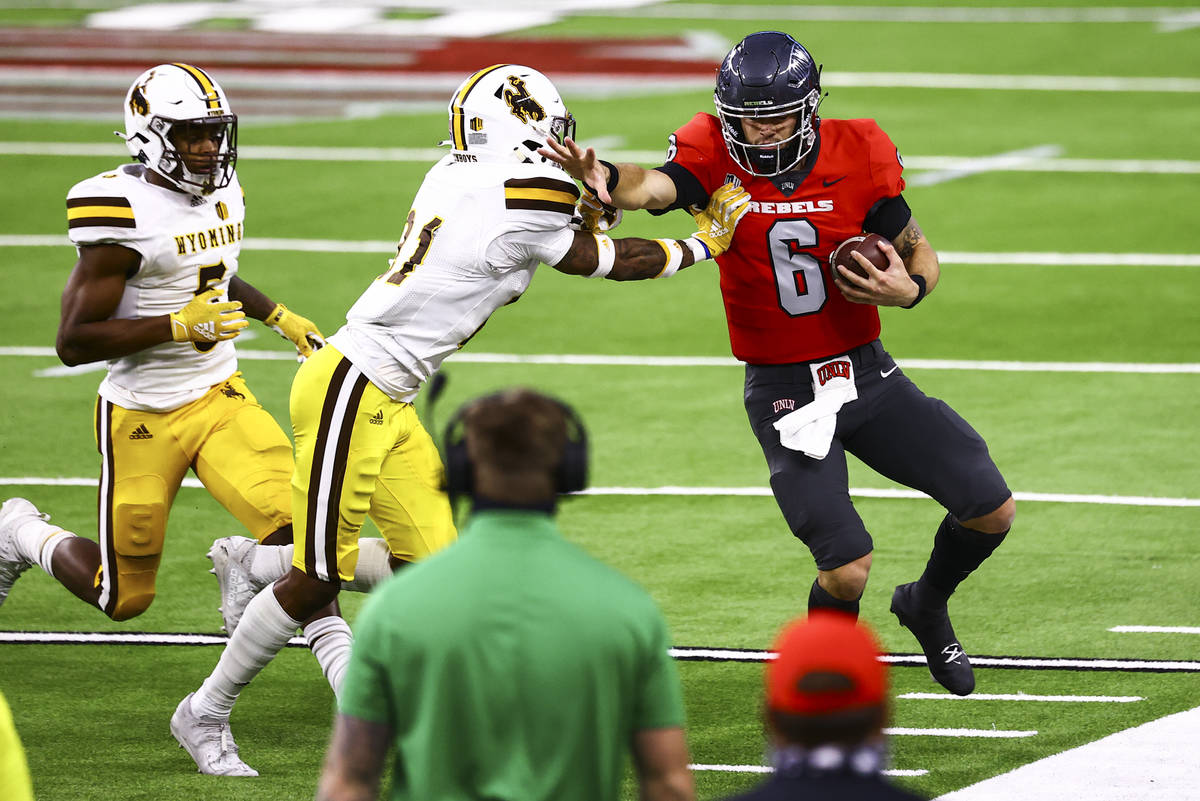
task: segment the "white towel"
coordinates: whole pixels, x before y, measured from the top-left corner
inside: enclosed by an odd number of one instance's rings
[[[857,399],[852,363],[848,357],[841,357],[810,366],[813,378],[814,401],[776,420],[773,425],[780,434],[780,443],[790,449],[800,451],[815,459],[824,459],[828,454],[836,427],[837,413],[844,404]]]

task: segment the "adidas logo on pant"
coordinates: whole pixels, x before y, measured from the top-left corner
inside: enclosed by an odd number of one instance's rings
[[[134,440],[145,440],[152,439],[153,436],[144,424],[140,424],[129,436],[129,439]]]

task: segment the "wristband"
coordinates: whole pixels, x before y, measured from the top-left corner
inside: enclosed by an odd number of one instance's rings
[[[607,191],[609,192],[610,196],[617,186],[620,178],[619,170],[613,163],[603,160],[598,160],[600,164],[605,166],[608,170],[608,178],[606,184]]]
[[[598,260],[598,265],[595,271],[587,277],[591,278],[603,278],[611,272],[615,262],[615,246],[612,239],[604,234],[593,233],[593,237],[596,241]]]
[[[918,293],[914,301],[903,308],[910,309],[914,307],[925,297],[927,290],[927,285],[924,276],[917,274],[911,274],[910,278],[918,287]]]
[[[711,254],[704,242],[694,235],[683,241],[690,249],[693,255],[694,264],[712,258]]]
[[[674,274],[679,268],[682,261],[683,248],[681,243],[677,240],[654,239],[654,241],[662,247],[666,256],[666,263],[663,269],[655,278],[667,278]]]

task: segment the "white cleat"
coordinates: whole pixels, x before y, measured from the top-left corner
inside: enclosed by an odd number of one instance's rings
[[[191,702],[194,693],[190,693],[180,703],[172,716],[170,723],[170,731],[182,748],[186,750],[196,764],[200,773],[208,775],[258,777],[258,772],[239,759],[237,746],[234,742],[228,720],[199,716],[192,711]]]
[[[231,536],[215,540],[207,555],[214,565],[210,572],[217,576],[222,603],[219,608],[223,618],[225,631],[231,636],[238,625],[248,603],[266,584],[260,584],[253,579],[251,568],[256,541],[247,537]]]
[[[23,498],[14,497],[0,505],[0,604],[4,603],[11,588],[23,572],[33,565],[33,562],[22,556],[17,546],[16,536],[18,528],[23,524],[32,520],[48,521],[49,515],[42,513],[29,501]]]

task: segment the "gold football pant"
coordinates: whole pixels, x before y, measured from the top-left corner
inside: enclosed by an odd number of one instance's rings
[[[320,581],[353,579],[358,557],[357,537],[367,514],[379,528],[394,557],[414,562],[450,544],[457,536],[444,486],[444,468],[432,439],[420,423],[412,404],[391,400],[333,346],[325,346],[301,365],[293,382],[290,403],[295,446],[295,469],[292,479],[292,505],[294,512],[294,566]]]
[[[202,397],[171,412],[159,413],[129,410],[98,397],[95,412],[96,441],[102,460],[99,490],[99,541],[101,558],[99,607],[114,620],[125,620],[146,611],[154,597],[156,574],[163,549],[168,512],[190,467],[210,493],[259,540],[291,522],[290,502],[291,446],[279,424],[260,406],[238,373],[212,388]]]

